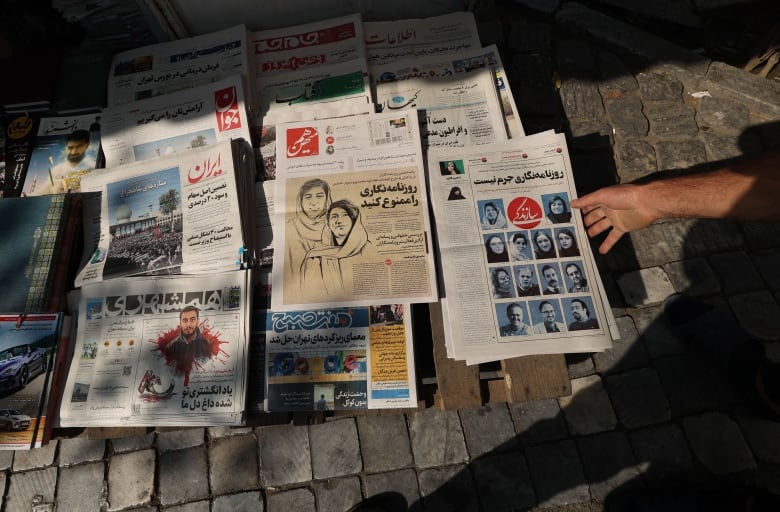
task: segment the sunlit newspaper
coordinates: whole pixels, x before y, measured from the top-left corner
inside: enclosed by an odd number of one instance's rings
[[[282,28],[256,31],[250,34],[250,43],[253,54],[255,67],[254,76],[258,78],[280,72],[294,71],[307,67],[338,63],[353,60],[365,60],[365,49],[362,19],[360,13],[311,23]]]
[[[506,78],[506,73],[496,46],[492,45],[484,48],[475,48],[459,52],[455,54],[439,54],[416,58],[396,60],[387,63],[370,66],[369,71],[374,84],[399,80],[448,78],[482,68],[490,68],[495,74],[496,86],[500,96],[502,108],[510,138],[525,135],[511,89]]]
[[[370,66],[400,59],[421,57],[445,53],[455,53],[481,46],[473,13],[469,11],[464,11],[426,18],[404,19],[393,21],[384,21],[364,22],[365,42],[368,62]]]
[[[417,403],[411,325],[409,304],[385,304],[365,307],[281,312],[268,312],[266,316],[266,346],[267,392],[266,411],[329,411],[416,407]]]
[[[273,287],[272,306],[274,310],[302,310],[334,305],[351,306],[396,302],[431,302],[437,300],[433,254],[417,114],[414,110],[277,125],[277,155],[279,164],[275,190]]]
[[[82,179],[82,191],[95,193],[84,203],[85,256],[75,282],[76,286],[124,276],[140,275],[198,274],[236,269],[251,265],[255,242],[254,212],[255,206],[254,159],[251,147],[245,141],[237,139],[167,157],[115,167]]]
[[[252,58],[247,44],[248,32],[243,24],[226,29],[188,38],[165,42],[120,52],[113,57],[109,73],[107,102],[110,107],[169,93],[215,81],[236,74],[250,77],[252,68],[250,63]]]
[[[452,357],[474,363],[525,355],[605,350],[611,346],[611,340],[619,336],[580,218],[572,213],[568,202],[577,196],[564,135],[556,135],[515,139],[504,143],[452,151],[433,150],[428,153],[429,178],[443,273],[445,302],[450,329]]]
[[[507,140],[507,130],[493,74],[489,68],[481,68],[473,71],[440,78],[410,78],[406,80],[376,83],[376,101],[379,111],[388,112],[416,109],[420,111],[421,132],[423,149],[444,148],[458,148]]]
[[[236,74],[224,79],[177,92],[104,109],[102,113],[101,141],[107,168],[132,162],[173,155],[205,146],[212,146],[218,142],[235,138],[250,140],[249,122],[245,103],[246,99],[243,78]]]
[[[241,424],[243,420],[249,324],[251,277],[249,271],[237,271],[201,276],[120,279],[83,287],[81,291],[75,349],[60,408],[61,426],[152,426]]]

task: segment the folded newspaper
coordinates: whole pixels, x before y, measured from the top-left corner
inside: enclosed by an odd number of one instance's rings
[[[448,352],[454,359],[463,359],[471,364],[525,355],[598,351],[607,349],[619,335],[580,217],[570,212],[569,201],[577,196],[564,134],[541,134],[496,144],[453,150],[434,149],[428,153],[429,180],[444,282],[443,301]]]
[[[201,274],[251,267],[256,254],[254,157],[252,148],[242,138],[167,157],[120,166],[94,173],[82,179],[82,192],[92,192],[84,202],[85,254],[75,282],[76,287],[119,277],[138,275]]]
[[[60,411],[60,426],[176,426],[241,425],[244,417],[247,358],[251,304],[251,271],[234,271],[202,276],[188,276],[120,279],[83,287],[79,297],[77,331],[73,358],[64,390]]]

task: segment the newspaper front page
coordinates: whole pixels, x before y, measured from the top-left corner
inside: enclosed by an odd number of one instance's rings
[[[61,426],[129,426],[240,425],[243,420],[250,310],[251,271],[235,271],[202,276],[121,279],[83,287],[79,298],[77,331],[74,355],[64,391],[60,411]]]
[[[129,50],[116,54],[112,61],[109,75],[107,105],[112,106],[130,103],[139,100],[171,93],[215,81],[236,74],[251,77],[251,55],[247,47],[248,33],[244,25],[238,25],[227,29],[184,39],[155,44]]]
[[[107,168],[134,162],[173,155],[233,138],[250,140],[249,121],[246,108],[244,83],[241,75],[234,75],[222,80],[170,94],[103,109],[101,139]]]
[[[266,411],[335,411],[383,408],[414,408],[417,403],[411,325],[409,304],[385,304],[366,307],[280,312],[268,312],[266,316],[266,369],[267,394]]]
[[[445,78],[411,78],[399,81],[376,83],[376,102],[380,111],[389,112],[413,109],[420,111],[421,132],[423,150],[438,148],[459,148],[507,140],[507,132],[503,113],[492,72],[487,67]]]
[[[447,53],[457,53],[462,51],[481,47],[476,24],[473,13],[469,11],[464,11],[426,18],[406,19],[391,21],[363,22],[368,66],[386,63],[395,60]]]
[[[224,142],[172,156],[107,169],[100,173],[87,176],[82,182],[82,191],[93,193],[84,207],[85,257],[74,283],[78,286],[124,276],[137,275],[199,274],[242,268],[253,255],[256,234],[254,225],[255,193],[252,149],[244,140]]]
[[[272,306],[274,310],[309,309],[331,305],[352,306],[393,302],[431,302],[438,299],[435,278],[417,111],[406,111],[285,124],[277,127],[277,154],[279,164],[275,190],[273,287]]]
[[[466,359],[469,364],[525,355],[605,350],[611,346],[611,340],[619,337],[580,217],[572,213],[568,202],[577,196],[564,135],[555,134],[516,139],[505,143],[451,151],[433,150],[428,153],[429,178],[444,281],[444,293],[453,359]]]

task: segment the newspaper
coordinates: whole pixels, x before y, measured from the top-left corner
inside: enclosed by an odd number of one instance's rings
[[[83,287],[79,299],[75,350],[65,387],[60,412],[61,426],[126,426],[239,425],[243,421],[249,324],[251,276],[249,271],[236,271],[202,276],[121,279]]]
[[[365,51],[363,25],[360,13],[317,22],[276,29],[255,31],[250,34],[250,43],[254,56],[255,68],[254,77],[259,78],[273,73],[294,71],[307,67],[338,63],[353,60],[365,60]]]
[[[266,317],[266,348],[267,390],[266,411],[350,410],[417,407],[411,325],[409,304],[387,304],[364,307],[282,312],[267,312]]]
[[[178,92],[104,109],[102,113],[101,141],[107,168],[138,161],[176,154],[196,148],[213,145],[220,141],[236,138],[250,139],[249,123],[245,102],[245,90],[241,75],[233,75],[225,79]]]
[[[464,11],[425,18],[388,21],[364,22],[366,53],[369,66],[385,63],[398,59],[413,58],[445,53],[457,53],[462,51],[481,47],[476,24],[473,13],[469,11]]]
[[[579,216],[572,214],[568,202],[577,196],[564,135],[555,134],[514,139],[508,142],[453,151],[433,150],[428,153],[429,180],[441,259],[449,329],[451,356],[471,364],[525,355],[606,350],[619,334]]]
[[[487,68],[480,68],[473,71],[444,78],[410,78],[402,81],[382,82],[376,84],[376,102],[380,111],[385,112],[413,109],[420,110],[420,115],[423,150],[438,148],[458,148],[507,140],[507,130],[492,71]]]
[[[147,98],[158,96],[201,85],[236,74],[251,77],[251,55],[247,48],[248,32],[244,25],[238,25],[227,29],[179,40],[165,42],[120,52],[114,56],[110,67],[107,102],[109,107],[124,104]]]
[[[101,128],[100,123],[100,114],[83,114],[85,115],[62,116],[41,118],[27,170],[22,192],[22,196],[35,196],[80,191],[81,178],[98,167]]]
[[[495,75],[496,86],[499,93],[509,137],[524,136],[524,131],[513,95],[506,78],[506,73],[496,46],[492,45],[484,48],[476,48],[459,52],[455,54],[440,54],[410,59],[395,60],[384,64],[379,64],[369,67],[369,72],[373,83],[377,83],[418,78],[425,79],[445,78],[483,68],[491,68]]]
[[[272,306],[275,311],[313,309],[333,304],[346,307],[391,302],[431,302],[437,300],[434,265],[417,112],[405,111],[279,125],[277,141],[278,171],[275,190],[273,287]]]
[[[84,212],[85,248],[84,259],[75,281],[78,286],[129,275],[199,274],[237,269],[253,262],[255,246],[254,211],[255,207],[254,157],[250,146],[244,140],[233,140],[167,157],[115,167],[82,179],[82,191],[95,193],[85,203]]]

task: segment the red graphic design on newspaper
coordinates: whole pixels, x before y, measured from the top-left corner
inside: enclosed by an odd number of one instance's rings
[[[215,92],[215,113],[217,120],[217,125],[220,132],[236,129],[241,127],[241,122],[239,105],[237,97],[236,88],[233,86]]]
[[[543,217],[543,212],[539,203],[532,198],[521,196],[511,200],[508,207],[508,219],[517,227],[523,229],[530,229],[539,225]]]
[[[318,151],[319,143],[317,130],[312,127],[304,127],[300,128],[288,129],[286,133],[286,140],[287,156],[290,158],[318,155]]]

